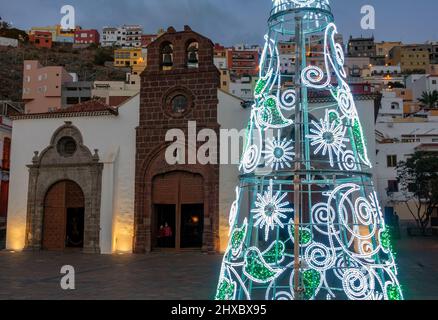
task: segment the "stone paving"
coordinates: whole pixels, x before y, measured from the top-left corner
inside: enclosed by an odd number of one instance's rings
[[[155,253],[148,255],[88,255],[77,253],[51,253],[47,252],[33,253],[13,253],[0,251],[0,299],[113,299],[117,300],[132,299],[167,299],[184,300],[213,298],[222,258],[220,255],[206,255],[199,253]],[[438,238],[419,238],[400,241],[396,244],[401,281],[407,299],[438,299]],[[76,275],[76,291],[65,291],[60,288],[60,270],[63,265],[71,265],[75,267]]]

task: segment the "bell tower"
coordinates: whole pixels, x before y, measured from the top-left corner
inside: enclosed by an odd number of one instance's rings
[[[183,238],[184,218],[180,215],[186,202],[195,202],[186,197],[196,197],[196,203],[203,203],[202,225],[197,232],[202,230],[202,251],[212,252],[218,249],[218,228],[219,223],[218,202],[219,168],[217,164],[187,164],[188,152],[197,152],[187,150],[188,130],[188,122],[196,122],[196,132],[205,129],[213,129],[218,135],[219,129],[217,115],[220,74],[213,62],[214,44],[208,39],[185,26],[184,31],[178,32],[172,27],[148,46],[147,67],[141,76],[140,121],[137,131],[136,146],[135,217],[135,228],[134,249],[136,253],[150,252],[157,244],[156,235],[159,222],[155,212],[157,205],[171,204],[176,206],[174,231],[175,235],[175,250],[188,240]],[[165,142],[166,133],[174,128],[184,132],[186,139],[186,147],[185,162],[170,165],[166,162],[165,155],[167,147],[173,142]],[[169,186],[154,191],[154,182],[160,177],[160,186],[167,185],[162,181],[199,181],[203,186],[199,192],[194,191],[192,195],[185,195],[191,186]],[[182,177],[169,179],[166,175],[180,173]]]

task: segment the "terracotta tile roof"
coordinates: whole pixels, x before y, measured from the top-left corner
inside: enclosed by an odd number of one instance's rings
[[[91,112],[108,111],[112,113],[117,114],[118,113],[117,108],[112,107],[99,100],[90,100],[85,102],[74,105],[67,108],[57,110],[53,113],[65,113],[86,112]]]
[[[38,113],[23,114],[11,117],[12,120],[31,119],[53,118],[72,117],[96,116],[109,115],[118,115],[118,108],[112,107],[99,100],[91,100],[86,102],[74,105],[70,107],[57,110],[52,112]]]

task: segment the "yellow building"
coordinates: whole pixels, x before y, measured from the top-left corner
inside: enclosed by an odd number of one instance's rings
[[[61,25],[53,25],[55,26],[36,27],[32,27],[29,32],[28,34],[34,34],[36,31],[49,32],[52,34],[52,41],[55,42],[66,42],[65,40],[65,39],[70,39],[68,42],[74,42],[74,34],[75,30],[63,30],[61,29]],[[76,30],[80,30],[82,28],[77,26]],[[65,41],[59,41],[60,39],[64,39],[64,40]]]
[[[385,41],[381,41],[383,42],[376,43],[376,55],[380,57],[385,57],[385,62],[388,63],[389,63],[389,59],[390,51],[395,47],[404,45],[401,43],[403,42]]]
[[[145,69],[146,65],[146,55],[141,48],[124,48],[120,49],[116,49],[114,53],[114,67],[131,67],[134,75],[140,74]]]
[[[389,55],[389,61],[391,65],[400,65],[402,72],[428,72],[430,64],[431,45],[407,45],[405,46],[397,46],[391,49]]]

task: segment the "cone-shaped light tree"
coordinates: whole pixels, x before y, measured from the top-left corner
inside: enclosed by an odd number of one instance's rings
[[[269,300],[357,299],[396,300],[403,299],[389,234],[384,222],[371,174],[372,164],[368,156],[364,134],[344,67],[344,55],[328,0],[274,0],[268,23],[269,29],[261,59],[259,80],[257,84],[240,167],[241,173],[240,185],[236,189],[236,199],[229,210],[230,240],[222,265],[216,296],[218,300],[264,299]],[[283,70],[281,65],[285,55],[293,64],[293,69]]]

